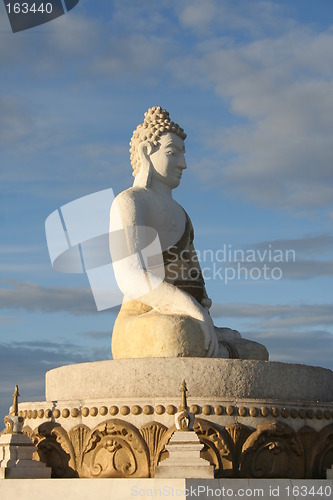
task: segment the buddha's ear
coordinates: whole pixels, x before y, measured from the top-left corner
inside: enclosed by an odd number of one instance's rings
[[[138,152],[140,160],[140,167],[139,171],[134,180],[133,186],[138,187],[138,186],[143,187],[148,187],[150,183],[151,171],[152,166],[151,162],[150,157],[153,151],[153,144],[149,141],[142,141],[138,146]]]
[[[142,141],[138,146],[138,152],[141,164],[141,165],[147,162],[151,163],[149,156],[153,153],[153,143],[148,140],[145,141]]]

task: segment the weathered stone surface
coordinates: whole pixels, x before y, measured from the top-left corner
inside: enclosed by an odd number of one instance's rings
[[[27,435],[20,433],[5,433],[0,436],[0,479],[6,479],[51,478],[51,469],[44,465],[46,464],[32,459],[33,455],[37,450]]]
[[[235,491],[234,496],[249,498],[244,496],[245,492],[256,491],[256,496],[251,498],[277,498],[281,500],[287,500],[295,498],[292,492],[301,491],[315,489],[311,491],[326,491],[327,495],[317,496],[309,495],[298,497],[309,499],[317,498],[329,499],[329,487],[333,492],[333,480],[299,480],[281,479],[277,480],[267,479],[258,480],[250,479],[170,479],[87,479],[81,482],[76,479],[22,480],[0,481],[0,500],[10,500],[21,498],[25,500],[36,500],[45,499],[49,500],[70,499],[86,499],[95,498],[99,500],[127,500],[131,498],[143,498],[147,499],[156,498],[177,498],[177,500],[188,500],[189,496],[186,491],[191,492],[202,500],[222,500],[221,492],[225,492],[223,497],[227,498],[227,492]]]
[[[242,398],[266,400],[333,402],[333,374],[331,370],[304,365],[248,360],[189,358],[153,358],[151,359],[126,359],[95,362],[64,366],[47,372],[46,377],[46,397],[47,401],[70,400],[95,400],[105,398],[178,398],[181,381],[185,378],[190,389],[189,396],[193,398]]]

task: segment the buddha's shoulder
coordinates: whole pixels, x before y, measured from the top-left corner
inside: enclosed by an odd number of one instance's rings
[[[130,207],[147,207],[150,202],[150,197],[147,189],[140,187],[131,187],[126,190],[118,194],[114,201],[120,208],[125,206],[129,208]]]

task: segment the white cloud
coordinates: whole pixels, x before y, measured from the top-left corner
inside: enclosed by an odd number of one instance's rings
[[[237,304],[227,303],[225,304],[213,304],[212,309],[212,315],[215,317],[220,317],[237,318],[246,320],[249,325],[253,324],[258,331],[265,331],[275,329],[280,329],[290,331],[295,327],[309,329],[318,328],[319,325],[330,328],[333,323],[333,304],[315,304],[303,303],[290,305],[286,304],[269,305],[265,304]]]
[[[75,287],[44,287],[36,284],[11,280],[1,280],[8,286],[0,288],[0,309],[24,309],[28,311],[35,311],[37,310],[50,313],[62,311],[74,314],[90,314],[96,312],[96,307],[90,289]]]
[[[212,317],[237,318],[240,325],[239,329],[243,338],[253,340],[264,344],[269,352],[271,361],[299,363],[325,367],[332,369],[333,351],[333,304],[311,304],[307,303],[270,305],[264,304],[237,304],[228,303],[224,304],[212,304]]]
[[[267,33],[273,34],[277,31],[284,29],[292,23],[291,20],[282,17],[283,9],[276,3],[264,1],[255,1],[239,0],[236,2],[232,0],[225,0],[222,2],[218,0],[207,0],[203,2],[200,0],[183,0],[178,7],[180,21],[185,28],[190,28],[196,34],[207,36],[208,33],[216,33],[217,30],[230,36],[233,31],[244,36],[252,36]]]
[[[169,0],[159,0],[158,5],[154,5],[154,9],[150,1],[134,2],[131,0],[114,0],[113,4],[113,8],[108,19],[110,25],[114,31],[118,31],[124,33],[136,33],[140,32],[149,34],[168,29],[170,30],[170,25],[166,21],[171,9]]]
[[[182,2],[182,6],[180,14],[180,20],[185,28],[191,28],[202,33],[207,33],[207,31],[210,27],[215,18],[218,13],[218,8],[213,0],[206,0],[205,3],[196,1],[191,3],[187,2]],[[220,9],[225,12],[225,6],[220,3]]]
[[[317,277],[333,277],[333,260],[324,261],[316,260],[302,260],[298,259],[294,262],[289,262],[275,265],[281,269],[283,273],[283,278],[296,279],[309,279]]]
[[[12,316],[0,316],[0,323],[11,323],[16,322],[16,318]]]
[[[333,198],[333,151],[331,147],[331,139],[333,131],[333,69],[328,63],[333,42],[333,32],[317,33],[308,28],[290,23],[288,30],[273,36],[258,36],[250,41],[237,42],[221,37],[221,32],[215,25],[215,31],[203,41],[198,41],[192,53],[171,61],[170,66],[175,74],[184,82],[214,88],[217,95],[228,103],[231,112],[243,121],[217,128],[206,141],[206,146],[211,155],[208,166],[215,185],[219,183],[221,189],[266,205],[274,204],[285,209],[313,209],[331,206]],[[202,176],[206,171],[205,162],[197,161],[201,165],[196,174]]]
[[[34,100],[39,98],[32,92],[24,98],[16,99],[15,92],[9,91],[5,98],[0,98],[0,111],[2,115],[0,127],[0,143],[2,147],[2,161],[5,168],[0,169],[0,186],[8,192],[15,190],[15,194],[29,192],[40,198],[48,198],[62,195],[64,200],[103,189],[119,178],[126,180],[126,173],[131,180],[131,168],[129,164],[128,141],[118,142],[113,137],[117,128],[116,119],[110,127],[111,136],[108,142],[100,139],[93,141],[86,134],[87,129],[101,127],[101,121],[107,119],[107,108],[103,102],[86,103],[80,94],[65,96],[57,104],[57,112],[51,103],[44,102],[45,106],[35,109]],[[72,114],[65,113],[70,107]],[[55,89],[54,96],[60,97]],[[104,108],[102,116],[100,108]]]
[[[154,72],[150,69],[159,66],[158,78],[161,68],[160,63],[163,59],[172,39],[169,32],[166,39],[162,33],[162,29],[167,34],[164,17],[160,10],[163,6],[160,0],[158,9],[152,9],[150,4],[143,5],[116,1],[105,17],[86,15],[83,9],[77,9],[49,23],[16,35],[8,34],[11,38],[9,43],[0,45],[0,61],[11,70],[16,63],[25,74],[26,85],[31,80],[36,83],[36,77],[43,82],[49,82],[53,79],[52,85],[58,85],[63,88],[65,77],[65,85],[71,84],[74,76],[75,85],[80,82],[81,92],[91,82],[104,76],[109,80],[118,82],[123,78],[145,76],[145,83]]]
[[[197,255],[202,268],[207,269],[205,278],[209,280],[214,273],[214,269],[222,269],[223,276],[227,269],[234,269],[237,276],[244,277],[245,272],[238,269],[247,269],[250,273],[252,268],[262,269],[265,264],[269,276],[269,270],[276,268],[281,270],[283,278],[301,280],[319,277],[333,277],[333,260],[326,258],[332,256],[333,237],[329,234],[312,235],[301,238],[291,239],[270,240],[251,244],[235,246],[226,242],[226,236],[234,231],[222,226],[207,226],[197,232],[202,236],[210,237],[215,236],[221,236],[223,242],[219,248],[197,250]],[[263,270],[262,279],[266,278]]]
[[[7,276],[10,273],[18,274],[25,273],[34,273],[42,271],[46,271],[50,269],[50,265],[42,264],[27,263],[17,262],[10,263],[0,263],[0,272]]]
[[[0,113],[1,117],[0,126],[0,143],[2,147],[10,145],[11,146],[26,138],[30,134],[33,127],[33,123],[32,114],[27,107],[26,103],[23,99],[19,98],[13,94],[7,96],[0,96]]]
[[[304,364],[332,369],[333,349],[333,334],[324,330],[301,331],[287,330],[283,331],[279,330],[271,330],[264,332],[255,330],[251,330],[242,332],[243,336],[263,343],[267,348],[269,352],[271,361],[275,361]]]
[[[85,17],[77,10],[61,17],[52,23],[52,29],[48,29],[44,32],[47,38],[48,46],[46,49],[58,52],[67,58],[71,58],[79,56],[90,55],[97,49],[101,41],[103,25],[100,21],[91,17]]]
[[[310,255],[320,256],[326,254],[332,255],[333,240],[333,236],[329,234],[321,234],[319,235],[311,235],[295,239],[284,239],[265,241],[249,245],[250,248],[259,249],[267,249],[271,244],[271,247],[285,251],[291,249],[295,251],[297,255],[309,256]]]
[[[26,42],[25,51],[15,50],[21,70],[25,75],[27,86],[30,82],[29,101],[9,85],[6,100],[2,103],[3,117],[2,131],[6,146],[10,140],[17,145],[10,162],[14,167],[1,172],[3,182],[12,176],[29,181],[27,187],[35,180],[49,180],[52,172],[52,184],[62,180],[65,168],[71,176],[72,166],[65,165],[63,157],[79,160],[74,151],[83,151],[88,129],[97,130],[101,110],[88,103],[92,84],[128,82],[138,89],[150,87],[155,97],[162,81],[181,94],[190,86],[215,92],[216,98],[226,103],[234,117],[232,126],[222,117],[217,123],[208,109],[206,130],[201,133],[203,119],[189,120],[191,134],[198,135],[204,140],[194,169],[203,186],[214,186],[223,191],[268,205],[276,205],[282,208],[312,211],[331,206],[333,197],[331,136],[333,131],[333,104],[332,69],[329,62],[333,40],[333,30],[319,33],[284,16],[285,9],[273,2],[219,2],[210,0],[206,2],[185,2],[173,7],[167,2],[159,2],[159,7],[152,9],[149,3],[116,2],[105,19],[84,16],[78,11],[63,16],[48,26],[37,30],[35,38],[27,34],[14,38]],[[100,151],[97,162],[107,172],[106,143],[99,141]],[[13,61],[4,59],[4,67],[10,77]],[[110,111],[121,120],[123,113],[120,105]],[[41,157],[47,152],[49,161],[40,169]],[[83,162],[77,182],[88,167]],[[36,74],[40,80],[34,95],[32,82],[36,83]],[[47,102],[50,88],[55,102]],[[59,80],[57,75],[66,75],[68,81]],[[129,96],[126,111],[130,108],[133,98]],[[20,161],[23,151],[29,163]],[[128,164],[128,154],[120,156]],[[94,147],[95,137],[88,142]],[[38,158],[32,156],[37,152],[42,152]],[[74,87],[79,79],[80,89]],[[39,56],[35,57],[37,45]],[[68,109],[73,120],[69,120]]]
[[[81,337],[87,337],[92,339],[96,341],[102,340],[102,341],[106,339],[110,339],[110,330],[106,330],[108,331],[92,331],[80,333],[78,335]]]
[[[139,34],[133,34],[127,38],[111,37],[108,41],[108,50],[102,55],[95,57],[91,65],[91,69],[94,74],[106,76],[115,81],[135,75],[136,79],[142,80],[143,77],[147,84],[156,83],[164,72],[160,62],[167,58],[166,50],[168,46],[167,40],[156,36],[147,37],[147,35]]]
[[[320,277],[333,277],[333,260],[324,261],[318,260],[301,260],[296,257],[295,262],[292,258],[279,262],[273,260],[258,258],[254,261],[251,253],[251,262],[241,260],[219,264],[218,261],[212,264],[210,259],[203,267],[207,266],[206,276],[209,278],[214,272],[214,264],[216,269],[222,268],[222,276],[224,275],[238,277],[237,279],[242,280],[246,274],[244,270],[248,270],[248,275],[251,276],[251,269],[261,269],[261,281],[265,279],[264,265],[266,270],[267,276],[273,275],[275,279],[280,275],[284,279],[302,280]],[[235,274],[231,272],[231,268],[235,270]],[[257,271],[252,272],[257,276]]]
[[[283,273],[283,278],[296,279],[308,279],[318,277],[329,277],[333,275],[333,259],[325,260],[324,255],[332,255],[333,236],[328,234],[306,236],[302,238],[265,241],[246,246],[243,251],[246,258],[247,250],[258,255],[255,263],[243,263],[244,267],[252,268],[258,263],[265,263],[272,267],[275,266],[279,267]],[[273,259],[276,254],[278,259],[282,256],[283,261],[279,262]]]
[[[89,361],[96,361],[101,359],[105,359],[105,352],[101,353],[100,350],[91,347],[85,348],[79,345],[68,342],[64,344],[49,341],[37,340],[39,341],[17,342],[2,342],[0,345],[0,378],[1,382],[0,391],[0,419],[4,417],[8,412],[9,407],[12,403],[12,395],[15,385],[18,383],[21,397],[19,401],[41,401],[45,400],[44,389],[45,371],[64,365]]]
[[[38,252],[43,249],[41,246],[33,245],[1,245],[0,243],[0,255],[27,254],[27,253],[32,254],[36,254],[34,253]]]

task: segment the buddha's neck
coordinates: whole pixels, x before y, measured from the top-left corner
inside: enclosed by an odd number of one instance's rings
[[[156,193],[158,195],[164,196],[165,197],[172,198],[172,189],[167,185],[155,179],[152,179],[150,185],[150,189]]]

